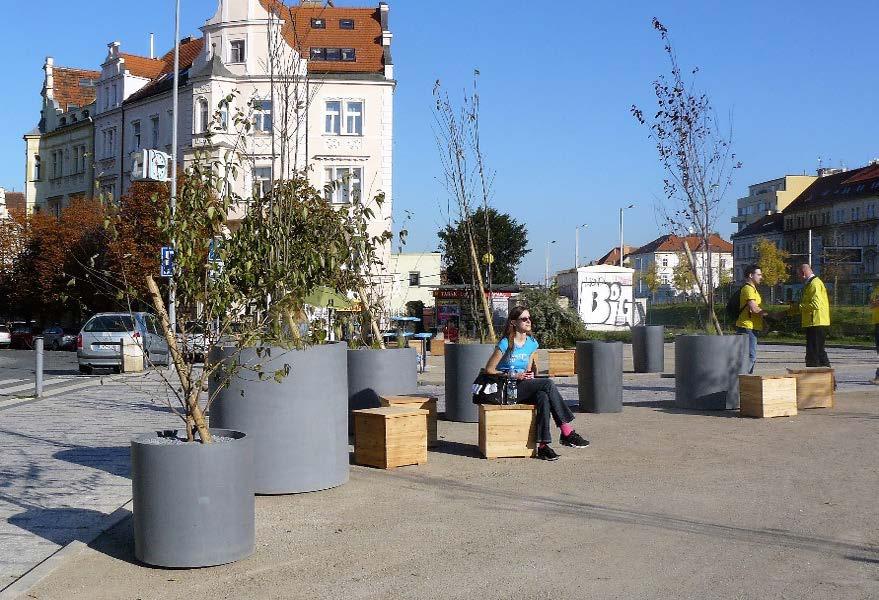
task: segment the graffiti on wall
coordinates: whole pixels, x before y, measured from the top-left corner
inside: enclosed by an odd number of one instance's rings
[[[597,277],[588,277],[580,282],[579,299],[579,312],[586,325],[599,325],[615,327],[624,327],[633,323],[632,274],[615,274],[610,276],[604,274]]]

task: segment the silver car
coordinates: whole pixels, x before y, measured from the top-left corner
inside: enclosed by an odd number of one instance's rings
[[[5,325],[0,325],[0,348],[9,348],[11,344],[11,333],[9,328]]]
[[[116,372],[121,371],[120,343],[124,340],[136,343],[143,348],[146,365],[169,365],[169,349],[166,341],[159,331],[159,325],[154,315],[142,312],[132,313],[98,313],[87,321],[77,339],[77,354],[80,373],[91,373],[94,368],[108,368]]]

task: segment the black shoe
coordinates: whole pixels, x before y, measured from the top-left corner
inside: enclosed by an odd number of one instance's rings
[[[576,431],[572,431],[570,435],[566,436],[563,433],[560,437],[560,443],[565,446],[576,448],[584,448],[589,446],[590,442],[579,435]]]
[[[538,448],[536,457],[539,459],[549,461],[554,461],[559,459],[559,456],[549,445],[545,445]]]

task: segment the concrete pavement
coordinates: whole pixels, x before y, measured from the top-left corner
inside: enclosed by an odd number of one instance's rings
[[[334,490],[306,495],[257,498],[257,553],[234,565],[191,571],[158,570],[134,563],[129,519],[62,564],[28,593],[34,598],[178,598],[197,594],[241,598],[568,598],[879,598],[879,530],[874,494],[879,487],[876,435],[879,431],[879,388],[868,383],[876,366],[873,351],[832,350],[831,359],[839,371],[840,392],[836,409],[804,412],[792,419],[755,420],[734,418],[732,413],[693,413],[672,408],[674,379],[629,373],[624,376],[627,409],[620,415],[577,415],[578,427],[594,444],[586,450],[559,449],[563,459],[550,464],[528,459],[481,460],[475,455],[476,425],[440,422],[441,445],[426,465],[389,472],[353,466],[350,483]],[[135,394],[130,385],[85,391],[0,412],[0,511],[0,566],[8,580],[70,539],[88,539],[130,495],[126,443],[132,432],[174,424],[174,417],[149,400],[158,390],[145,379]],[[802,347],[762,347],[758,371],[775,372],[802,364]],[[433,359],[423,387],[442,396],[441,360]],[[576,401],[576,378],[558,379],[564,397]],[[668,347],[666,371],[674,371]],[[629,346],[625,368],[631,369]]]

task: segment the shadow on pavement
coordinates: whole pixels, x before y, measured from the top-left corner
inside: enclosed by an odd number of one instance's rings
[[[82,446],[56,452],[53,457],[67,462],[101,470],[120,477],[130,478],[130,446],[98,447],[86,447]]]
[[[77,540],[85,542],[89,541],[101,530],[104,520],[108,517],[105,513],[89,509],[73,508],[46,508],[30,506],[25,511],[9,517],[8,523],[61,546]]]

